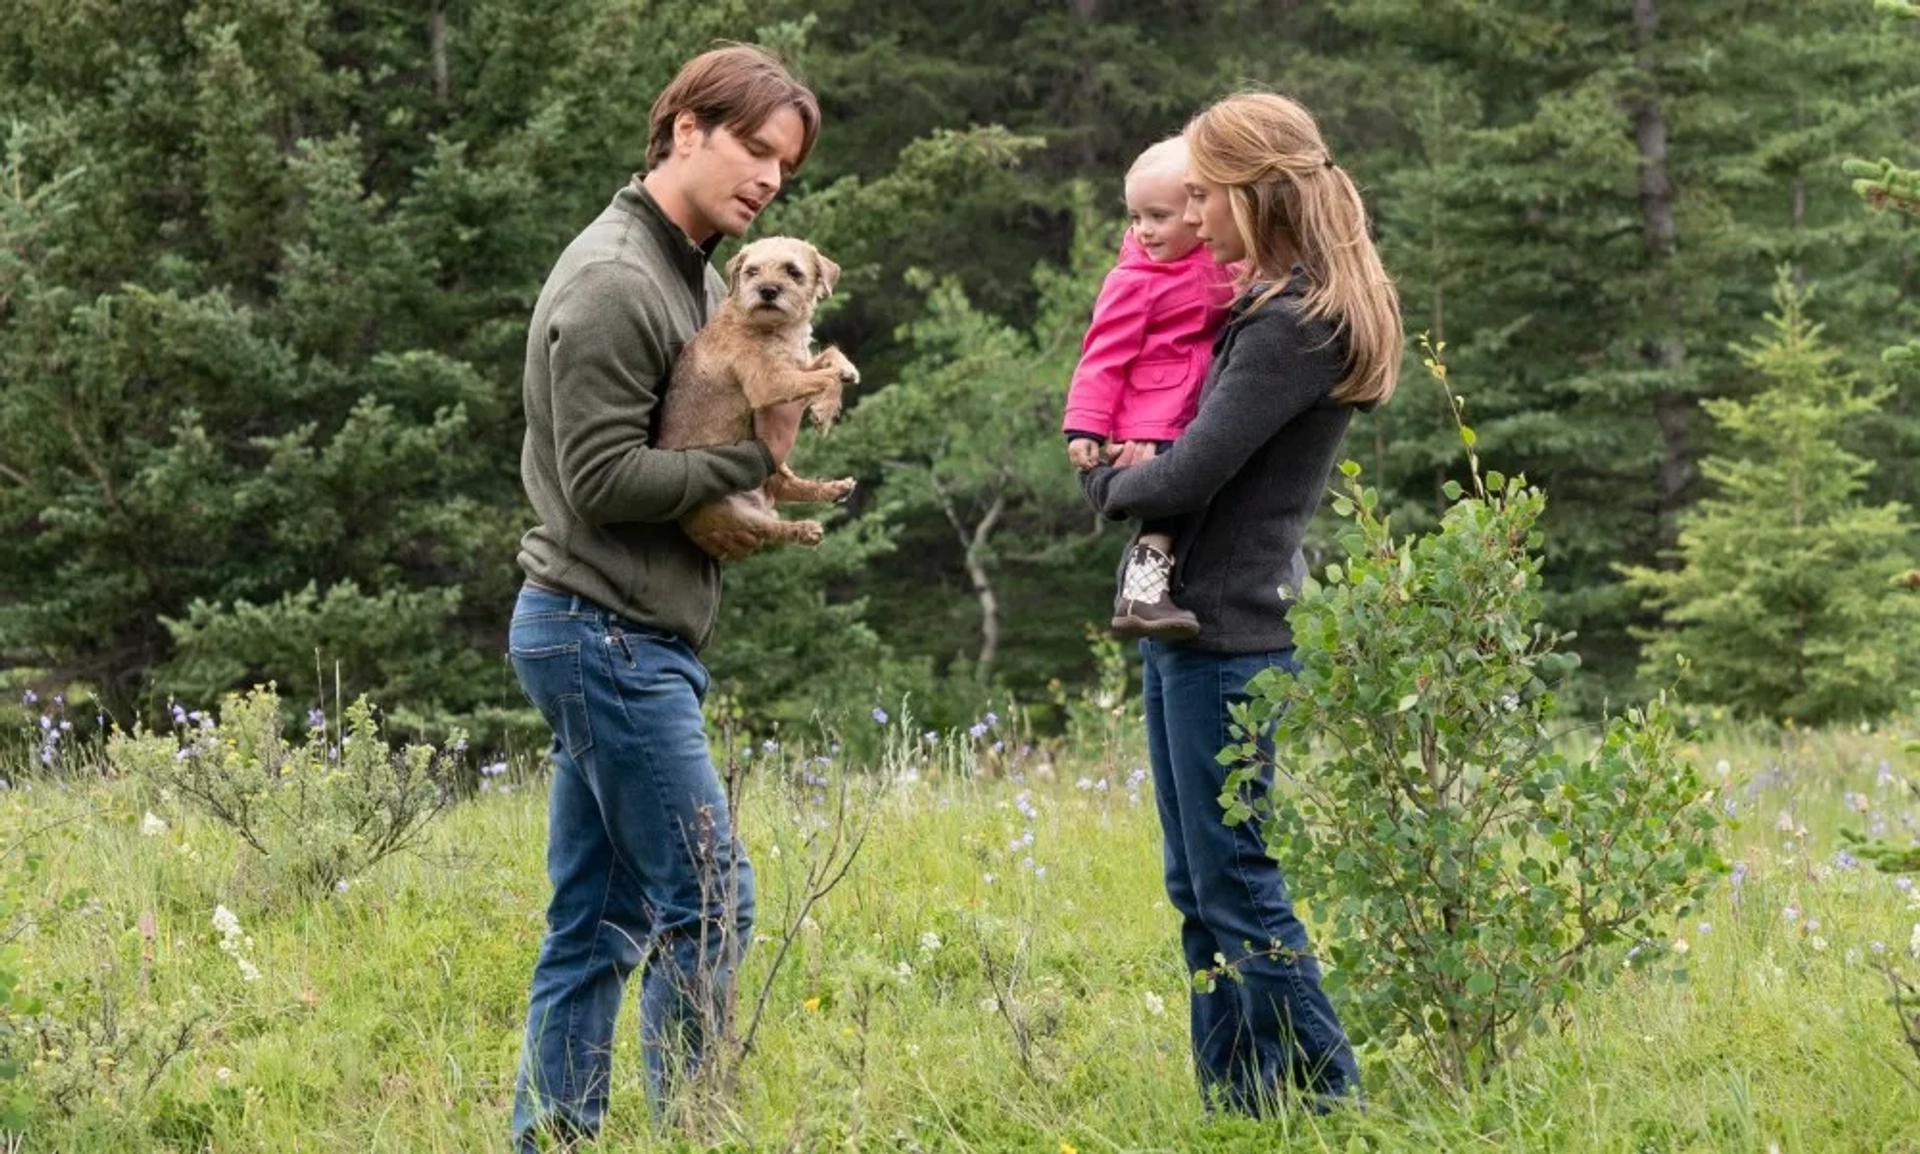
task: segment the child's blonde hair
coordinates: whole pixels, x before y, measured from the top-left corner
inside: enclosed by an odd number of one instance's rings
[[[1177,181],[1183,180],[1188,166],[1188,148],[1184,136],[1177,135],[1159,141],[1142,151],[1126,173],[1125,184],[1129,186],[1142,178],[1169,177]]]
[[[1327,320],[1348,336],[1349,369],[1332,394],[1343,403],[1385,403],[1395,388],[1405,345],[1397,293],[1371,236],[1365,206],[1351,177],[1332,160],[1313,116],[1295,100],[1272,93],[1244,93],[1224,99],[1192,119],[1185,132],[1191,170],[1205,182],[1224,187],[1247,255],[1241,286],[1261,278],[1274,285],[1253,307],[1259,307],[1278,293],[1289,275],[1285,260],[1288,249],[1310,274],[1303,309],[1308,317]]]

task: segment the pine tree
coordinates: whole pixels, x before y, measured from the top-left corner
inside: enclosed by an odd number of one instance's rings
[[[1920,670],[1920,604],[1901,585],[1913,565],[1914,534],[1901,504],[1868,504],[1861,496],[1874,464],[1843,446],[1844,438],[1883,403],[1889,389],[1860,389],[1854,376],[1835,367],[1837,358],[1805,311],[1810,296],[1783,267],[1776,285],[1771,339],[1740,350],[1740,358],[1765,384],[1750,400],[1710,399],[1704,407],[1731,445],[1727,454],[1705,458],[1701,471],[1715,490],[1683,519],[1674,570],[1623,567],[1628,583],[1660,611],[1665,629],[1645,632],[1644,675],[1670,677],[1677,656],[1688,661],[1688,697],[1729,707],[1741,714],[1810,724],[1881,715],[1901,705]]]

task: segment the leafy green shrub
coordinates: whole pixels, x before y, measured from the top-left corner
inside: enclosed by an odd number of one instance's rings
[[[1600,947],[1656,940],[1658,915],[1683,912],[1722,865],[1713,846],[1718,814],[1681,748],[1676,707],[1664,696],[1606,721],[1596,749],[1576,760],[1557,748],[1565,721],[1550,684],[1576,663],[1542,624],[1538,520],[1546,497],[1523,481],[1489,473],[1483,487],[1465,427],[1475,492],[1449,481],[1450,506],[1436,531],[1397,540],[1353,462],[1344,463],[1345,495],[1336,501],[1347,559],[1303,587],[1290,615],[1302,670],[1292,677],[1270,671],[1256,678],[1237,719],[1246,735],[1271,730],[1278,788],[1262,789],[1266,757],[1250,739],[1221,754],[1235,764],[1222,797],[1230,822],[1255,821],[1298,895],[1311,905],[1329,971],[1326,984],[1359,1036],[1422,1046],[1444,1082],[1462,1086],[1482,1078],[1583,985],[1604,984],[1619,961]]]
[[[280,701],[270,685],[226,698],[218,720],[175,710],[176,728],[172,734],[142,733],[116,736],[109,746],[108,758],[121,772],[136,773],[230,828],[268,863],[274,874],[303,892],[321,892],[342,883],[389,855],[413,846],[431,820],[449,803],[454,759],[464,747],[464,737],[456,736],[445,754],[431,745],[411,744],[395,752],[384,740],[372,706],[362,697],[346,710],[344,732],[336,743],[319,715],[298,745],[284,740]]]

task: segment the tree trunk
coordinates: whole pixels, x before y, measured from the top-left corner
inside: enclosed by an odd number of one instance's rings
[[[999,604],[990,573],[985,564],[986,544],[1004,513],[1007,503],[1004,491],[997,491],[988,509],[979,522],[970,531],[964,524],[955,503],[936,478],[929,473],[929,480],[939,504],[964,550],[964,564],[981,609],[981,644],[976,663],[976,676],[984,680],[996,659],[1000,641]]]
[[[1638,60],[1639,86],[1632,98],[1632,116],[1639,159],[1639,195],[1644,243],[1663,310],[1663,326],[1672,325],[1678,304],[1670,266],[1677,247],[1674,191],[1667,167],[1668,129],[1656,87],[1650,51],[1659,23],[1658,0],[1633,0],[1634,43]],[[1654,417],[1663,447],[1658,473],[1658,529],[1661,547],[1668,548],[1677,542],[1678,521],[1694,472],[1690,436],[1694,403],[1678,389],[1677,375],[1684,362],[1684,346],[1670,326],[1643,345],[1643,357],[1664,382],[1654,396]]]
[[[442,0],[435,0],[430,14],[430,51],[432,67],[434,97],[437,103],[444,105],[450,100],[450,80],[447,47],[447,19]]]

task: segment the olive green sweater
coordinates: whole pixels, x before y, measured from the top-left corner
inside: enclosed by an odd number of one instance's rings
[[[726,290],[708,260],[711,250],[694,245],[635,180],[563,252],[539,295],[528,334],[523,389],[526,431],[521,458],[521,479],[539,522],[522,537],[518,562],[530,579],[560,591],[574,593],[635,622],[678,635],[698,650],[711,636],[720,598],[720,567],[682,532],[675,520],[699,504],[762,484],[774,467],[770,450],[757,439],[699,450],[669,451],[651,446],[657,406],[675,358]]]

